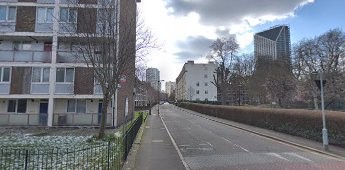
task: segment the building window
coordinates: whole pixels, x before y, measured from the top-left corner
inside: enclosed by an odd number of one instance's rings
[[[10,100],[9,99],[8,104],[7,112],[15,112],[16,110],[16,100]]]
[[[208,83],[206,82],[203,84],[206,86],[208,86]]]
[[[199,86],[199,82],[198,83],[197,81],[196,86]]]
[[[53,23],[53,16],[54,10],[53,8],[39,7],[37,9],[37,20],[36,18],[37,23]]]
[[[76,23],[77,21],[77,13],[76,9],[66,8],[61,8],[60,11],[60,22]]]
[[[27,104],[27,100],[25,99],[19,99],[18,101],[17,112],[20,113],[26,113]]]
[[[12,112],[12,113],[16,112],[16,108],[17,109],[17,113],[26,113],[27,107],[27,99],[18,99],[18,101],[16,100],[10,100],[8,101],[8,105],[7,112]]]
[[[205,73],[204,78],[207,78],[209,76],[206,74]]]
[[[196,90],[196,94],[199,94],[199,90]]]
[[[0,21],[15,21],[16,17],[16,7],[8,6],[0,6]]]
[[[27,41],[23,42],[13,42],[13,48],[15,51],[22,50],[31,50],[31,43],[30,41]]]
[[[35,66],[32,70],[32,82],[49,82],[50,70],[50,68],[35,68]]]
[[[11,69],[8,67],[0,67],[0,82],[9,82],[10,80],[10,75]]]
[[[86,113],[86,100],[76,99],[78,100],[73,99],[69,99],[67,102],[67,112],[78,113]]]
[[[209,91],[205,90],[205,94],[208,94],[208,92]]]
[[[74,68],[57,68],[56,75],[56,82],[74,82]]]

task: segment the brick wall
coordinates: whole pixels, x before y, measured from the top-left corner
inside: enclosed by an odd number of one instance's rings
[[[94,77],[92,68],[82,67],[76,67],[75,70],[75,74],[74,93],[77,94],[93,94],[94,84]]]
[[[32,6],[18,6],[17,9],[16,22],[16,26],[15,31],[20,32],[34,32],[35,30],[35,25],[36,11],[36,7]]]
[[[136,42],[136,0],[120,0],[120,27],[119,25],[120,38],[119,36],[120,43],[119,45],[121,50],[119,51],[120,55],[126,63],[124,66],[126,69],[123,74],[126,76],[126,83],[121,84],[121,87],[118,92],[118,104],[117,102],[118,109],[117,124],[120,125],[124,122],[124,118],[125,104],[126,98],[128,98],[129,107],[128,111],[129,111],[128,115],[127,120],[131,119],[133,117],[134,105],[134,95],[135,73],[135,56],[136,48],[135,50]]]

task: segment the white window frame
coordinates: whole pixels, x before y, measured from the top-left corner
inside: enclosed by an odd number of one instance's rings
[[[37,7],[36,12],[36,19],[37,23],[53,23],[54,21],[54,15],[53,17],[54,11],[54,7]],[[39,19],[37,18],[41,17],[37,14],[39,14],[39,8],[45,9],[44,10],[43,22],[39,22]],[[47,21],[48,15],[48,9],[52,9],[53,10],[52,17],[52,21]]]
[[[46,84],[49,83],[50,79],[50,68],[48,67],[33,67],[32,70],[31,82],[36,84],[40,84],[42,83]],[[40,80],[37,82],[33,82],[33,75],[34,77],[33,70],[35,69],[40,69]],[[44,77],[44,71],[45,69],[49,69],[49,74],[48,81],[43,81]]]
[[[6,14],[5,19],[6,20],[0,20],[0,21],[7,22],[15,22],[16,20],[17,11],[17,7],[15,6],[10,6],[0,5],[0,7],[5,7],[6,9],[5,16]],[[9,19],[9,16],[10,8],[15,8],[15,10],[14,19],[12,20]]]
[[[57,74],[56,76],[56,78],[55,82],[58,83],[65,83],[69,84],[74,83],[75,79],[75,68],[67,67],[60,67],[56,68],[58,69],[64,69],[64,81],[62,82],[58,82],[57,79]],[[73,69],[73,76],[72,74],[73,78],[71,79],[73,79],[72,82],[68,82],[66,81],[67,73],[67,69]],[[57,73],[57,71],[56,69],[56,75]]]
[[[28,111],[28,103],[27,99],[9,99],[7,103],[7,111],[6,109],[7,113],[13,113],[26,114]],[[26,106],[25,113],[20,113],[18,112],[19,100],[26,100]],[[8,112],[9,102],[11,100],[15,101],[15,108],[14,112]]]
[[[13,44],[13,50],[16,51],[31,51],[32,49],[32,42],[30,41],[14,41]],[[18,49],[15,49],[15,45],[18,44]],[[31,48],[26,48],[29,47]]]
[[[11,67],[0,67],[1,71],[0,76],[0,83],[7,84],[9,84],[11,81],[11,74],[12,70]],[[9,81],[3,81],[4,73],[4,69],[7,68],[9,69]]]
[[[62,23],[77,23],[77,17],[78,19],[77,15],[78,17],[77,9],[74,9],[66,7],[61,7],[59,13],[60,14],[59,17],[59,22]],[[61,21],[61,11],[63,10],[66,9],[67,11],[67,21]],[[75,21],[70,21],[71,19],[71,14],[70,16],[71,11],[75,11]]]
[[[86,99],[67,99],[66,110],[67,113],[87,113],[87,104]],[[78,103],[81,102],[85,103],[85,112],[79,112],[78,109]],[[68,103],[70,100],[74,100],[74,111],[68,111]]]

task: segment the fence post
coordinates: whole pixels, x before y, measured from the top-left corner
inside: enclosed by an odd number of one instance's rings
[[[27,166],[28,162],[28,156],[29,152],[30,151],[26,150],[25,155],[25,162],[24,169],[27,170],[28,168],[28,164]]]
[[[109,152],[110,148],[110,141],[108,141],[108,145],[107,152],[108,156],[107,157],[107,164],[108,162],[107,166],[108,164],[108,170],[110,169],[110,150]]]

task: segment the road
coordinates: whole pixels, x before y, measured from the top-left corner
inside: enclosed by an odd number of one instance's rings
[[[345,169],[345,162],[338,159],[295,147],[247,132],[194,115],[183,111],[173,105],[165,104],[160,106],[161,117],[167,129],[170,133],[180,153],[180,157],[190,169],[253,169],[257,170],[276,169],[294,169],[298,170],[323,169]]]

